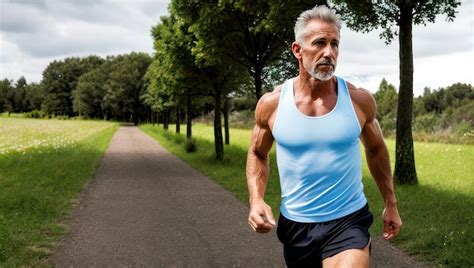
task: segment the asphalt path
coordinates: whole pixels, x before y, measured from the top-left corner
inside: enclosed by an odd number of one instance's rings
[[[56,247],[51,258],[56,267],[235,267],[284,267],[282,247],[277,238],[274,230],[268,234],[263,235],[254,233],[247,223],[248,208],[230,193],[167,151],[154,140],[133,126],[123,126],[118,129],[102,159],[95,175],[80,196],[73,212],[64,222],[69,231]],[[376,236],[373,240],[372,257],[372,267],[422,267],[422,265]]]

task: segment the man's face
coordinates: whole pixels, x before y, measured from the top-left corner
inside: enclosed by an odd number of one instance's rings
[[[304,40],[300,46],[299,53],[305,70],[314,78],[318,80],[325,81],[329,80],[333,76],[337,63],[337,59],[339,51],[339,32],[336,25],[318,20],[314,20],[307,23]]]

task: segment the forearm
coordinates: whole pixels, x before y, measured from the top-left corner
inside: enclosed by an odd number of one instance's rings
[[[249,201],[250,203],[255,200],[262,199],[264,198],[264,196],[268,180],[269,170],[269,166],[268,157],[264,157],[260,156],[253,151],[249,150],[247,158],[247,166],[246,168],[247,182],[249,193]]]
[[[369,169],[375,181],[384,200],[386,206],[395,205],[397,201],[394,190],[393,180],[392,176],[388,151],[384,143],[377,148],[373,150],[366,150],[366,156],[368,164]]]

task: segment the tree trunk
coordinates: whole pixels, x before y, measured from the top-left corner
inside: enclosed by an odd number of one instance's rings
[[[215,114],[214,121],[214,129],[215,151],[215,158],[218,160],[223,160],[224,151],[223,146],[222,128],[221,119],[221,113],[222,109],[221,104],[222,95],[220,86],[218,85],[214,85],[214,97],[215,103],[214,116]]]
[[[192,136],[192,124],[191,107],[191,97],[188,93],[187,98],[187,108],[186,113],[187,111],[186,117],[187,123],[186,121],[187,126],[186,129],[186,133],[187,141],[190,142],[191,142]]]
[[[180,133],[180,117],[181,115],[180,110],[181,109],[177,108],[176,113],[176,133]]]
[[[400,69],[400,83],[398,103],[397,116],[396,143],[396,157],[394,173],[394,177],[395,181],[401,184],[417,184],[417,177],[415,164],[412,131],[413,90],[413,61],[412,38],[412,26],[413,20],[412,9],[408,3],[400,7],[399,47]]]
[[[255,89],[256,103],[260,99],[262,90],[262,66],[259,66],[257,63],[254,67],[253,77],[254,79]]]
[[[164,129],[167,130],[168,130],[169,126],[169,120],[170,114],[169,110],[165,110],[164,115],[164,121],[163,119]]]
[[[229,98],[226,96],[225,95],[224,102],[224,110],[223,108],[224,115],[224,120],[225,138],[225,144],[228,145],[230,144],[229,124]]]

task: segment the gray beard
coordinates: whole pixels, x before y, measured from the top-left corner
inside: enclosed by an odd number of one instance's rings
[[[308,72],[311,76],[317,80],[323,81],[327,81],[331,79],[334,73],[334,69],[330,70],[332,71],[324,72],[318,72],[314,70],[308,71]]]

